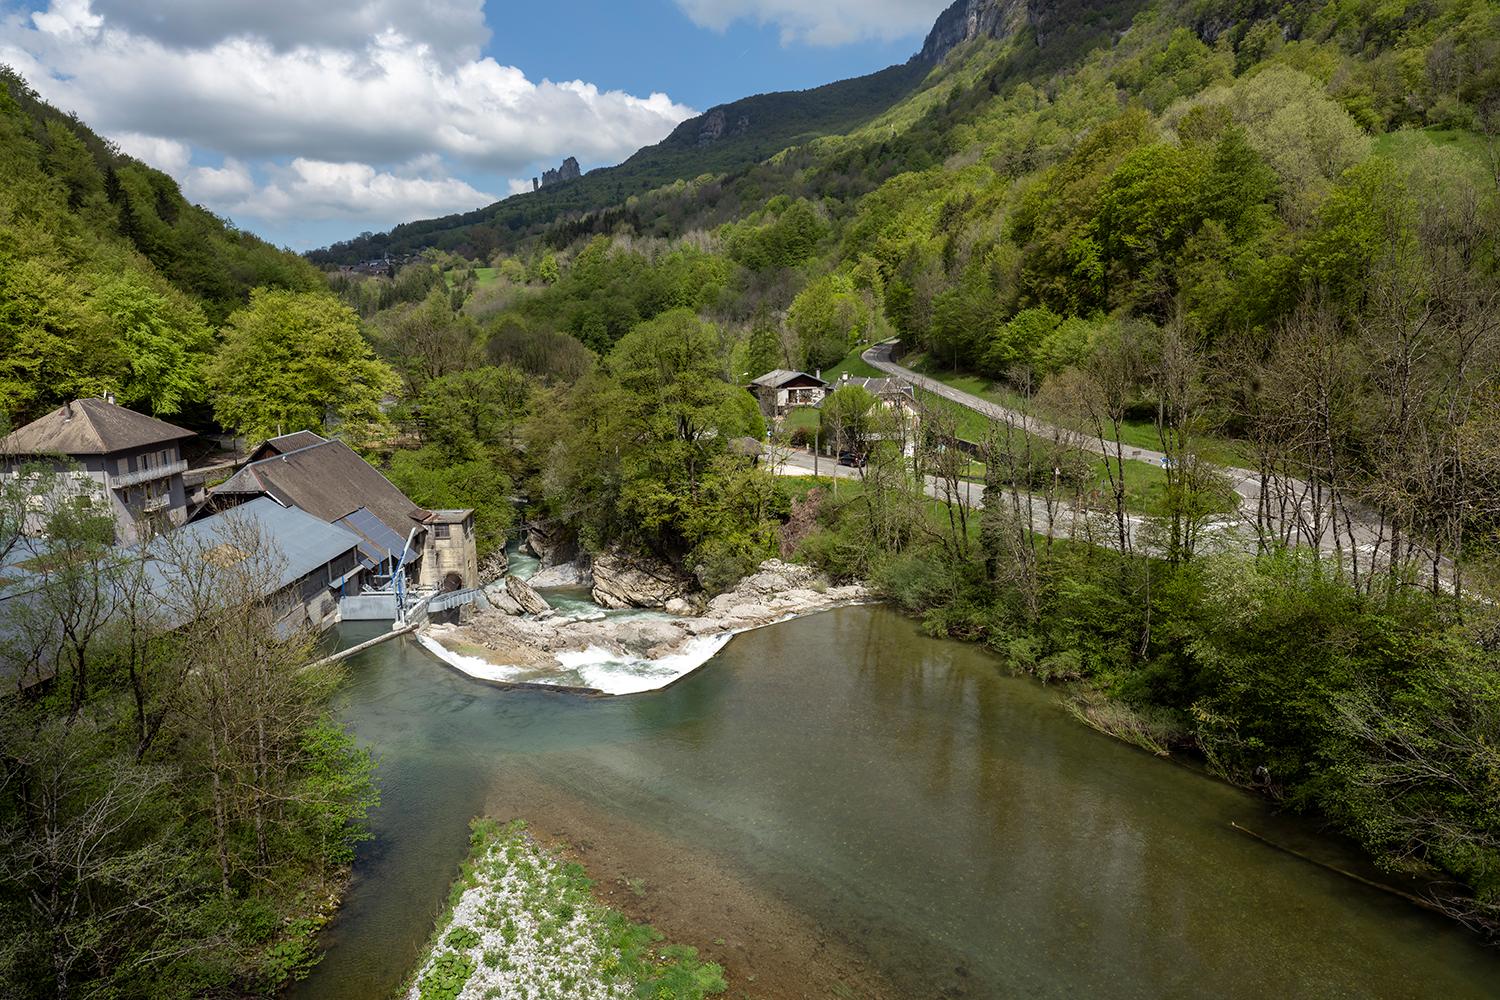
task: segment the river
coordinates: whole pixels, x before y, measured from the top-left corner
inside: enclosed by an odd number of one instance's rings
[[[335,1000],[389,996],[415,961],[466,848],[468,819],[484,812],[527,818],[545,835],[566,835],[608,889],[737,972],[733,996],[1060,997],[1500,997],[1500,958],[1451,925],[1400,900],[1273,849],[1231,828],[1232,821],[1344,866],[1361,865],[1350,848],[1228,786],[1095,733],[1065,714],[1054,691],[1006,673],[980,648],[923,637],[911,622],[881,606],[844,609],[738,636],[700,671],[662,692],[604,699],[498,689],[461,677],[405,638],[352,658],[337,712],[378,756],[383,803],[373,816],[374,838],[361,847],[345,907],[326,935],[327,957],[293,996]],[[375,631],[347,625],[340,640],[349,645]]]

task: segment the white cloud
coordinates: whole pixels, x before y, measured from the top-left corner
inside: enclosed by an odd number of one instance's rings
[[[140,160],[151,166],[175,176],[181,176],[191,160],[191,150],[186,144],[170,139],[133,132],[115,133],[112,138],[123,152]]]
[[[444,176],[403,176],[361,163],[336,163],[297,158],[287,167],[273,169],[270,183],[244,195],[240,211],[266,219],[293,220],[310,214],[316,217],[356,219],[387,218],[405,221],[415,218],[439,216],[484,205],[496,200],[493,195],[476,189],[463,180]]]
[[[798,42],[815,45],[834,46],[869,40],[887,41],[925,33],[952,0],[677,0],[678,6],[698,25],[722,32],[738,20],[779,27],[783,44]]]
[[[452,58],[474,59],[491,35],[484,16],[484,0],[247,0],[92,0],[92,11],[114,27],[178,48],[208,48],[232,38],[252,37],[262,39],[282,52],[310,46],[349,48],[362,46],[368,39],[390,30]],[[89,8],[86,0],[68,0],[67,6]]]
[[[216,168],[203,166],[192,168],[182,179],[184,192],[188,198],[196,202],[214,205],[224,205],[244,202],[256,189],[256,181],[247,165],[232,159],[226,159],[222,167]]]
[[[398,162],[435,151],[473,168],[509,174],[539,160],[573,155],[592,163],[613,162],[660,138],[693,112],[660,93],[639,97],[577,81],[533,83],[519,69],[485,58],[445,66],[431,46],[388,29],[356,49],[311,46],[282,51],[259,37],[232,37],[202,49],[173,48],[91,16],[88,0],[57,0],[29,26],[14,20],[0,30],[0,60],[13,50],[22,54],[11,60],[42,95],[106,132],[165,136],[241,158],[299,156],[328,161]]]
[[[132,154],[177,176],[190,196],[225,214],[248,213],[260,218],[359,218],[373,224],[480,206],[493,198],[458,175],[496,178],[496,184],[572,154],[588,165],[616,162],[660,139],[695,112],[660,93],[638,96],[578,81],[531,81],[521,70],[478,55],[478,44],[489,36],[479,0],[158,0],[51,0],[45,11],[0,14],[0,64],[11,64],[47,100],[79,116]],[[195,152],[224,166],[192,166]]]

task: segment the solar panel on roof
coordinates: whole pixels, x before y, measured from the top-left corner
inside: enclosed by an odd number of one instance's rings
[[[404,540],[377,518],[366,508],[361,507],[342,518],[335,523],[353,530],[367,540],[381,553],[378,561],[383,561],[392,556],[399,555],[405,545]]]

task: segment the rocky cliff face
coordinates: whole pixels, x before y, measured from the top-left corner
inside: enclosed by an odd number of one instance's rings
[[[554,184],[579,178],[581,174],[580,164],[575,157],[568,157],[558,168],[546,170],[540,179],[533,178],[533,190],[549,186]]]
[[[940,15],[916,57],[918,61],[933,63],[940,61],[951,50],[964,42],[983,37],[1003,40],[1012,36],[1029,26],[1037,29],[1040,43],[1042,26],[1045,19],[1045,0],[957,0]]]

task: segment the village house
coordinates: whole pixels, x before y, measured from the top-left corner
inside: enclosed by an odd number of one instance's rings
[[[61,488],[72,492],[91,491],[104,498],[115,521],[117,540],[128,544],[148,538],[154,532],[184,523],[187,517],[187,498],[183,478],[188,466],[182,455],[182,443],[195,436],[191,431],[114,404],[112,397],[74,400],[11,433],[0,444],[0,475],[15,477],[25,466],[45,466],[62,475]]]
[[[898,417],[898,430],[893,434],[879,435],[887,439],[899,439],[904,453],[910,458],[914,453],[921,419],[920,409],[914,387],[903,379],[852,376],[844,372],[836,386],[836,390],[855,385],[873,395],[879,404]]]
[[[828,392],[828,383],[817,374],[811,375],[804,372],[777,369],[753,379],[746,389],[758,399],[762,413],[768,418],[779,418],[794,408],[819,406]]]
[[[252,452],[252,460],[225,482],[210,490],[208,501],[194,519],[227,510],[258,497],[269,497],[284,506],[295,506],[324,521],[355,533],[360,539],[360,558],[371,586],[392,587],[399,567],[404,585],[425,589],[452,590],[475,587],[480,583],[472,510],[433,511],[420,507],[344,443],[305,431],[268,440]]]
[[[213,599],[219,586],[243,566],[245,592],[271,609],[275,629],[285,637],[303,628],[321,632],[340,621],[340,601],[360,593],[360,540],[355,534],[264,497],[156,536],[143,545],[117,546],[105,558],[118,570],[97,575],[98,593],[87,597],[100,622],[126,621],[128,616],[145,616],[133,622],[171,631],[188,624],[199,601]],[[35,652],[30,662],[0,662],[0,681],[29,684],[52,675],[52,663],[46,651],[56,644],[61,623],[46,612],[46,563],[52,559],[49,538],[25,538],[0,559],[0,643]],[[137,579],[144,590],[130,592]]]

